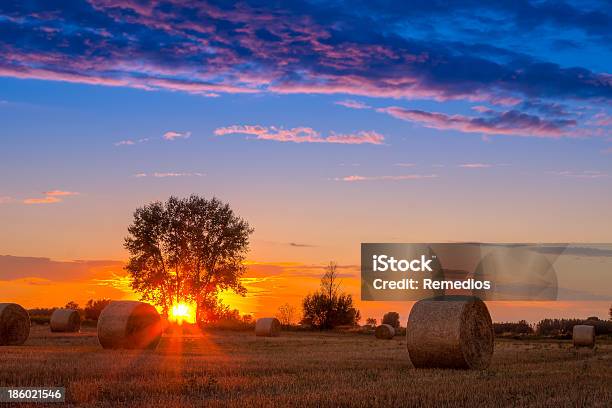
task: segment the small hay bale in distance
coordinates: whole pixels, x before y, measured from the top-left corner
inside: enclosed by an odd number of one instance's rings
[[[394,327],[388,324],[382,324],[378,326],[377,326],[375,330],[375,337],[378,339],[384,339],[388,340],[392,339],[395,335],[395,331]]]
[[[135,301],[112,301],[100,314],[97,325],[98,339],[102,347],[106,349],[155,349],[160,341],[162,333],[162,324],[160,316],[156,309],[147,303]]]
[[[0,303],[0,346],[15,346],[22,345],[28,339],[30,331],[30,320],[28,312],[20,305],[13,303]]]
[[[255,327],[255,332],[256,336],[263,337],[276,337],[280,335],[281,326],[280,321],[276,318],[270,317],[272,318],[263,318],[257,319]]]
[[[50,330],[53,332],[76,332],[80,331],[81,323],[81,319],[79,314],[77,310],[71,309],[56,309],[52,314],[50,320]]]
[[[573,328],[573,344],[575,348],[584,347],[593,348],[595,345],[595,327],[590,325],[574,325]]]
[[[416,368],[484,369],[490,364],[494,348],[494,334],[492,322],[489,312],[483,301],[478,298],[469,296],[442,296],[421,300],[415,303],[410,313],[407,328],[407,347],[411,361]]]

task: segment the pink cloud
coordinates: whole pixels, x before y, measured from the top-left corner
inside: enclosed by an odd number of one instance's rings
[[[429,112],[418,110],[410,110],[395,106],[377,109],[378,112],[386,113],[396,118],[420,124],[425,127],[441,130],[454,130],[467,133],[483,133],[489,135],[505,135],[547,137],[557,138],[570,135],[570,129],[577,123],[572,120],[548,120],[532,115],[517,111],[495,112],[491,111],[484,117],[472,117],[461,115],[452,115],[436,112]]]
[[[398,181],[409,180],[430,179],[439,177],[435,174],[428,174],[424,175],[420,174],[412,174],[408,175],[394,175],[372,176],[368,176],[354,175],[337,178],[332,179],[335,181],[349,182],[370,181]]]
[[[133,145],[136,143],[134,141],[130,140],[122,140],[113,144],[116,146],[131,145]]]
[[[79,193],[77,192],[66,191],[60,190],[53,190],[49,191],[43,192],[44,195],[49,196],[55,196],[53,197],[60,196],[72,196],[79,195]]]
[[[475,111],[480,113],[484,113],[492,111],[493,110],[485,106],[479,105],[477,106],[473,106],[471,109]]]
[[[575,171],[567,170],[561,171],[552,171],[548,173],[551,174],[563,177],[578,178],[590,179],[609,178],[610,176],[609,174],[596,170]]]
[[[488,168],[492,167],[492,165],[483,163],[467,163],[459,165],[460,168],[468,168],[473,169]]]
[[[77,192],[58,190],[51,190],[43,192],[46,197],[38,198],[28,198],[21,201],[25,204],[50,204],[62,202],[62,197],[75,196],[81,194]]]
[[[201,177],[205,176],[205,173],[195,172],[158,172],[148,173],[140,172],[142,173],[137,173],[133,176],[137,178],[150,177],[158,178],[177,177]]]
[[[232,134],[244,134],[253,136],[258,140],[270,140],[282,142],[305,143],[323,143],[346,144],[382,144],[384,141],[384,136],[374,131],[361,131],[351,134],[344,134],[332,133],[326,137],[322,137],[320,133],[309,127],[301,127],[289,129],[285,129],[274,127],[268,127],[257,125],[236,125],[227,127],[217,128],[214,132],[215,135],[220,136]]]
[[[191,136],[191,132],[188,131],[186,132],[169,131],[164,133],[163,138],[163,139],[171,141],[178,139],[184,138],[188,138]]]
[[[593,120],[588,123],[597,126],[602,126],[606,127],[608,126],[612,126],[612,115],[610,115],[606,113],[601,112],[593,116]]]
[[[62,200],[54,196],[46,196],[48,197],[40,198],[32,198],[24,199],[23,202],[25,204],[49,204],[61,202]]]
[[[362,102],[357,101],[349,99],[345,99],[347,100],[343,100],[334,102],[335,104],[349,108],[354,109],[368,109],[372,107]]]
[[[9,196],[0,196],[0,204],[4,204],[11,203],[13,200],[13,198]]]

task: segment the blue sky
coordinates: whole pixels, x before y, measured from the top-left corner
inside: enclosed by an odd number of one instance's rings
[[[612,147],[611,7],[607,2],[413,2],[401,6],[393,2],[288,2],[272,6],[267,2],[218,3],[169,1],[156,4],[95,0],[74,2],[8,2],[0,6],[0,86],[1,156],[0,213],[7,232],[1,243],[6,253],[67,258],[122,258],[121,240],[133,208],[152,200],[193,193],[219,196],[256,221],[253,257],[269,259],[277,250],[273,243],[305,242],[320,249],[310,254],[291,247],[282,250],[291,259],[318,261],[334,256],[347,260],[355,258],[354,240],[379,238],[400,240],[609,240],[609,215]],[[96,243],[80,242],[88,231],[98,231]],[[63,229],[63,240],[56,240],[56,232]],[[381,231],[379,224],[397,227]],[[535,232],[517,225],[535,226]]]

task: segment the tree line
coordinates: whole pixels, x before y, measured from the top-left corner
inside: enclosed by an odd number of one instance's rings
[[[72,301],[68,302],[63,308],[77,310],[84,320],[97,321],[102,311],[111,301],[110,299],[97,299],[99,300],[89,299],[84,307],[80,307],[76,302]],[[58,308],[54,307],[52,308],[37,308],[29,309],[28,312],[33,322],[38,323],[48,323],[51,314]]]

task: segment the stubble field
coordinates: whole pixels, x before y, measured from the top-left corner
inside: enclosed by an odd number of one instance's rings
[[[103,350],[98,344],[95,329],[89,328],[78,334],[51,334],[46,326],[34,326],[25,346],[0,348],[0,386],[62,386],[67,388],[67,402],[74,405],[112,407],[127,405],[148,407],[211,406],[225,407],[322,406],[396,407],[401,406],[566,406],[604,407],[612,404],[612,344],[600,344],[595,351],[574,352],[569,341],[521,341],[497,340],[492,366],[486,371],[469,371],[414,369],[409,361],[404,337],[391,340],[377,340],[371,336],[343,333],[288,332],[277,338],[257,338],[252,333],[220,331],[198,336],[164,337],[156,351],[151,352]]]

